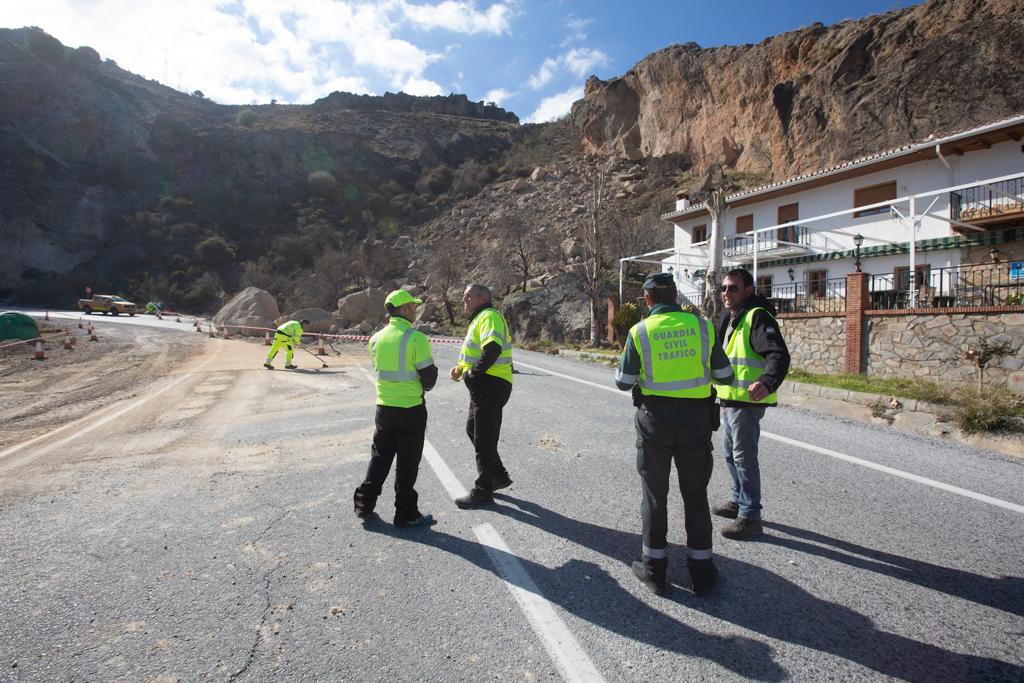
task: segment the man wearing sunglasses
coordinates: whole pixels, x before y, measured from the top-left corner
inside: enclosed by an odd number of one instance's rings
[[[721,288],[726,309],[718,322],[717,332],[735,372],[735,380],[731,385],[716,388],[722,407],[722,423],[726,461],[732,480],[731,500],[712,509],[715,515],[736,520],[721,529],[723,537],[738,540],[747,539],[762,534],[760,473],[758,459],[760,424],[766,408],[777,404],[776,393],[789,369],[790,355],[775,318],[776,310],[767,299],[755,293],[752,275],[744,269],[735,269],[726,274]]]

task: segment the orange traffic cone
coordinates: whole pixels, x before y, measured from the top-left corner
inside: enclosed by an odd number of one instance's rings
[[[212,323],[209,325],[208,334],[209,338],[214,338],[215,336],[215,329],[213,324]]]
[[[37,360],[44,360],[45,358],[44,346],[42,340],[37,340],[35,344],[35,349],[34,358]]]
[[[44,320],[48,321],[50,320],[49,313],[48,311],[45,311],[44,316]]]
[[[78,328],[80,329],[84,329],[81,316],[80,317],[78,323]]]
[[[65,331],[65,335],[63,343],[64,350],[71,350],[73,347],[73,341],[69,331]]]
[[[228,327],[226,325],[222,327],[223,334],[223,338],[225,339],[229,339],[231,338]]]
[[[269,346],[272,344],[269,332],[265,332],[264,344],[265,346]]]
[[[322,335],[318,335],[317,340],[318,338],[318,344],[316,354],[319,355],[326,355],[326,351],[324,346],[323,339]]]
[[[98,341],[98,338],[95,332],[94,326],[90,323],[88,330],[89,335],[89,341]]]

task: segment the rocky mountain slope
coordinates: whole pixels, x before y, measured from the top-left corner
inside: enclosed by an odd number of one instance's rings
[[[671,46],[645,57],[624,75],[606,82],[590,79],[584,99],[573,105],[572,120],[588,150],[634,158],[682,154],[700,170],[715,161],[776,180],[937,134],[996,120],[1024,110],[1024,4],[1018,0],[932,0],[911,8],[825,26],[819,24],[765,39],[759,44],[702,49],[694,43]]]
[[[653,52],[619,79],[592,80],[566,120],[539,126],[520,126],[514,114],[458,96],[423,98],[392,94],[376,97],[334,93],[311,105],[221,106],[128,73],[87,47],[67,48],[39,29],[0,30],[0,62],[13,65],[0,81],[0,228],[6,267],[0,270],[0,300],[56,304],[71,301],[85,284],[195,310],[215,310],[224,295],[252,285],[271,292],[285,313],[310,306],[333,310],[339,297],[370,287],[408,286],[432,293],[432,318],[448,318],[444,297],[469,280],[485,280],[503,294],[557,279],[556,305],[515,306],[525,334],[580,337],[578,319],[531,321],[529,310],[565,311],[587,255],[580,241],[594,176],[601,175],[615,234],[603,247],[605,259],[669,245],[670,230],[656,221],[677,189],[713,162],[722,162],[749,183],[786,177],[947,131],[974,126],[1024,111],[1024,5],[1018,0],[932,0],[919,6],[824,27],[818,24],[749,45],[703,49],[691,43]]]

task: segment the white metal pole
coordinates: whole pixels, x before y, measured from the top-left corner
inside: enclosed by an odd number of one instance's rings
[[[753,249],[753,276],[756,293],[758,274],[758,235],[757,230],[753,230],[753,237],[754,242]]]
[[[620,308],[623,304],[624,288],[623,276],[624,268],[624,259],[619,259],[619,304]]]
[[[916,212],[916,196],[910,196],[909,211],[911,223],[911,236],[909,262],[909,291],[908,308],[913,308],[916,304],[916,243],[918,219]]]

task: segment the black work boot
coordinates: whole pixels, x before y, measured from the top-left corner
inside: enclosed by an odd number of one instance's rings
[[[480,490],[474,487],[467,496],[460,497],[455,499],[455,504],[461,509],[471,509],[494,505],[494,500],[491,494]]]
[[[632,562],[632,570],[634,574],[642,583],[653,591],[657,595],[662,596],[667,593],[668,587],[666,578],[667,568],[667,558],[654,558],[644,557],[639,561]]]
[[[735,540],[746,540],[761,535],[763,531],[762,521],[759,519],[744,517],[738,517],[734,523],[725,526],[721,529],[721,533],[724,537]]]
[[[369,517],[375,508],[376,499],[366,495],[362,490],[362,487],[358,487],[354,494],[354,510],[357,516],[364,519]]]
[[[714,515],[732,519],[736,519],[739,511],[739,504],[735,501],[729,501],[725,503],[714,507],[710,510]]]
[[[690,574],[693,592],[698,596],[704,596],[712,592],[717,582],[717,570],[713,563],[713,559],[700,560],[688,559],[688,566]]]
[[[507,472],[503,475],[495,476],[492,485],[492,491],[496,491],[502,489],[510,487],[513,482]]]

